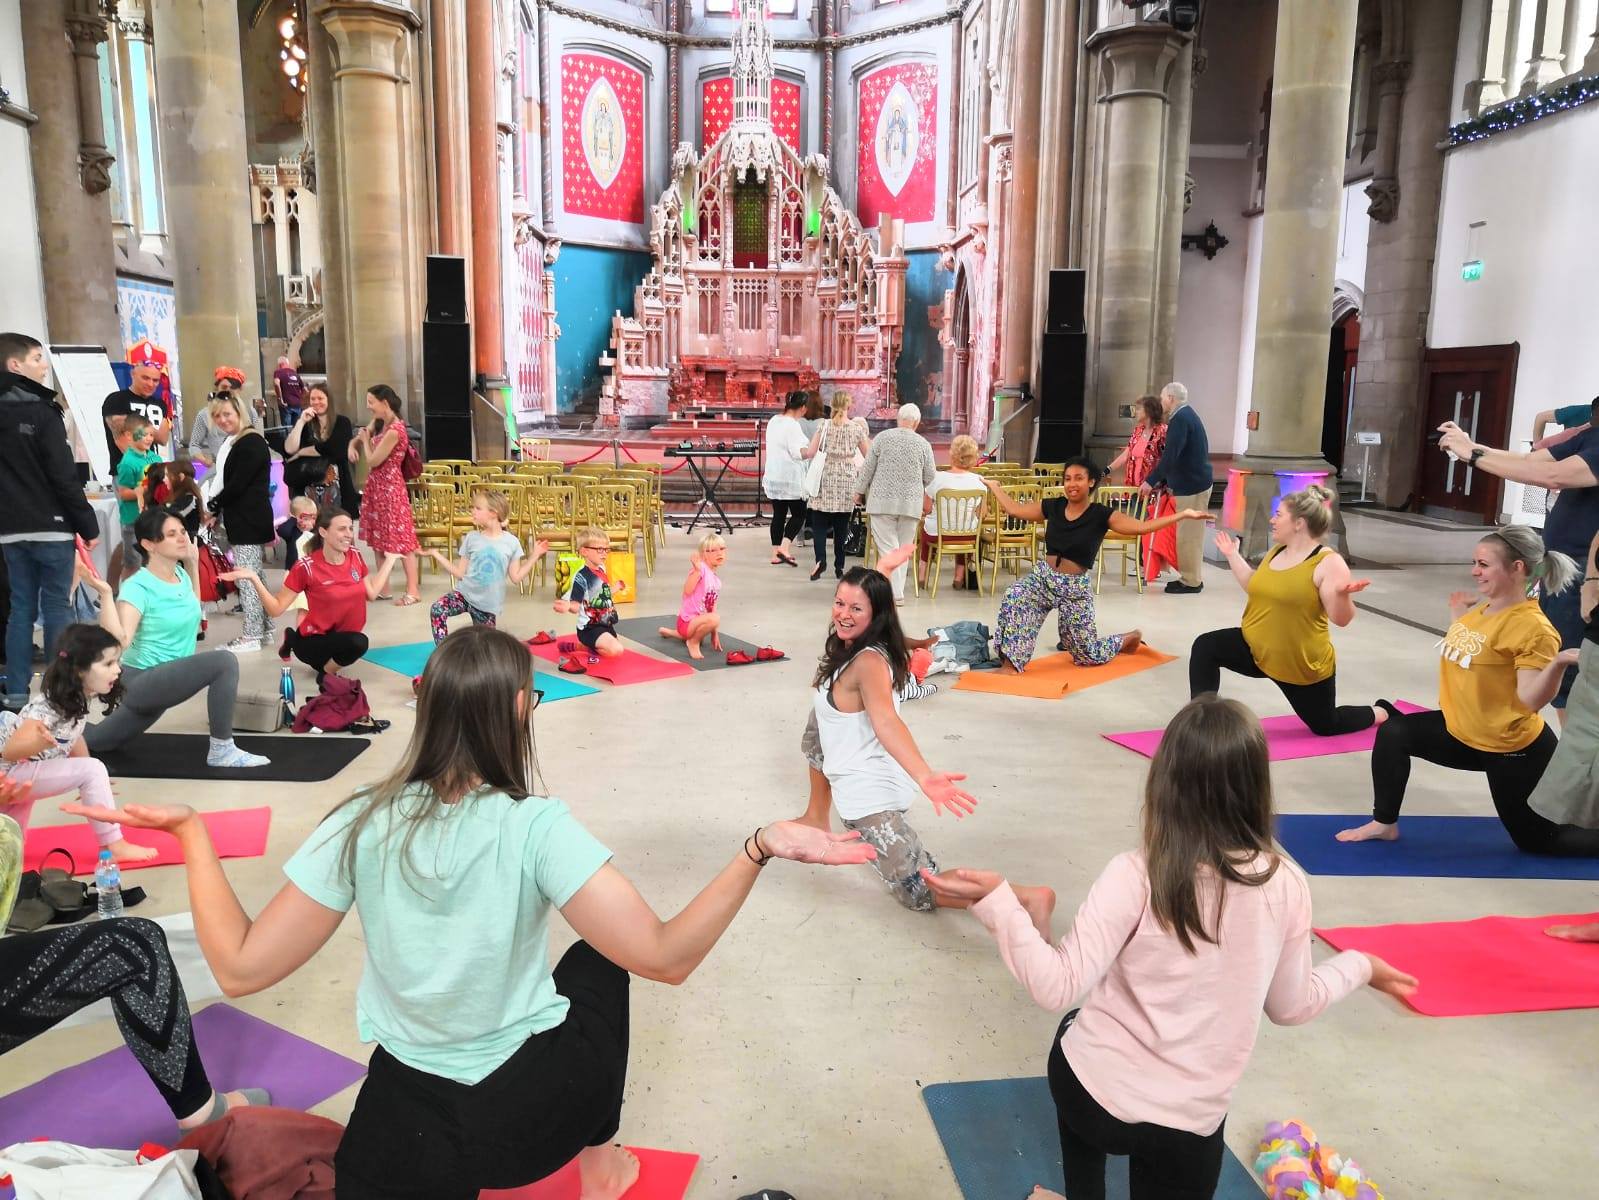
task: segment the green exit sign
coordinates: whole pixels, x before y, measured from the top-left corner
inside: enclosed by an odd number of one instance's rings
[[[1461,270],[1462,281],[1471,282],[1479,280],[1483,273],[1483,265],[1480,259],[1463,263]]]

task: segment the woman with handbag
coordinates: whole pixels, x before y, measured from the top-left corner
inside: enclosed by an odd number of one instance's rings
[[[329,393],[325,385],[313,384],[306,393],[304,406],[284,440],[284,481],[292,498],[307,495],[321,507],[338,507],[358,517],[360,498],[353,485],[349,447],[354,435],[349,417],[332,412]]]
[[[826,566],[827,536],[832,532],[834,543],[834,573],[839,579],[844,575],[845,543],[851,514],[855,506],[855,477],[859,462],[870,450],[869,430],[865,419],[849,419],[851,396],[840,391],[833,396],[830,420],[817,430],[805,452],[805,457],[823,459],[820,469],[813,462],[806,477],[815,557],[815,565],[809,577],[813,581],[821,576]]]
[[[364,453],[369,469],[364,493],[360,527],[360,536],[379,556],[398,555],[403,559],[406,581],[406,593],[395,600],[396,605],[407,606],[419,603],[418,542],[403,467],[411,446],[402,413],[402,400],[390,386],[376,383],[366,392],[366,404],[374,420],[356,432],[346,455],[352,464]]]
[[[271,451],[261,431],[252,424],[247,407],[231,393],[212,402],[209,411],[213,425],[229,437],[218,452],[215,468],[206,480],[209,513],[222,524],[230,544],[235,565],[240,569],[261,569],[265,548],[276,539],[271,501]],[[244,612],[243,633],[224,648],[239,654],[261,650],[273,631],[253,590],[240,593]]]
[[[806,517],[806,461],[811,454],[799,417],[806,403],[805,392],[791,392],[787,398],[782,413],[769,419],[766,427],[764,468],[762,489],[773,506],[770,534],[772,549],[771,565],[798,566],[793,554],[793,540],[800,532]]]

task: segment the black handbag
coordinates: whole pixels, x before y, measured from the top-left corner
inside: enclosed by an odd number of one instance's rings
[[[865,553],[867,533],[865,522],[861,510],[857,507],[850,514],[844,541],[844,553],[846,557],[862,557]]]

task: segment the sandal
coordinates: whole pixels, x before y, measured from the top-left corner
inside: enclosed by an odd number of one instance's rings
[[[549,644],[556,641],[555,635],[551,632],[541,630],[532,637],[528,639],[526,644],[533,646],[540,646]]]
[[[558,672],[575,675],[587,674],[587,668],[572,658],[562,658],[558,664]]]
[[[395,605],[401,607],[407,607],[415,605],[420,602],[420,597],[412,594],[407,593],[394,601]]]
[[[392,726],[390,721],[369,716],[352,722],[346,727],[346,731],[354,734],[373,735],[380,734]]]
[[[779,561],[789,566],[794,567],[798,566],[797,560],[793,557],[788,555],[779,554]]]
[[[742,650],[737,650],[729,653],[726,657],[727,664],[731,666],[740,665],[744,665],[755,662],[757,660]]]
[[[785,655],[784,652],[770,647],[762,647],[757,650],[755,657],[756,661],[772,661],[784,659]]]

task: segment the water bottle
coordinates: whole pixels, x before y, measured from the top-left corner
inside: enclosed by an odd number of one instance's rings
[[[118,918],[124,916],[124,908],[120,885],[120,868],[108,848],[100,851],[95,873],[95,881],[98,894],[98,919]]]
[[[291,667],[288,662],[283,662],[281,666],[280,681],[280,697],[282,705],[282,714],[283,724],[292,725],[295,719],[295,703],[296,697],[295,686]]]

